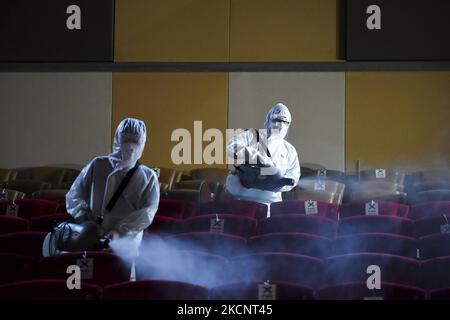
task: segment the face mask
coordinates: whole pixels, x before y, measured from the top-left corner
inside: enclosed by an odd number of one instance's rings
[[[283,139],[286,137],[289,125],[286,123],[277,121],[271,123],[270,128],[271,134],[270,132],[270,137],[277,139]]]
[[[131,142],[124,142],[126,143],[122,143],[120,147],[121,151],[122,159],[122,164],[125,166],[134,164],[139,158],[139,148],[140,150],[139,144]]]

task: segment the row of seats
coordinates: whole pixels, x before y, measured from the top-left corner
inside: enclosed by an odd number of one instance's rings
[[[192,250],[215,254],[226,257],[230,257],[246,253],[265,252],[277,252],[299,254],[320,258],[324,258],[334,255],[367,252],[392,254],[422,260],[450,255],[450,248],[448,244],[450,240],[450,234],[437,234],[423,237],[418,240],[411,237],[382,233],[358,233],[353,235],[339,236],[335,239],[309,233],[276,231],[269,233],[262,232],[257,235],[247,238],[234,234],[225,234],[213,232],[189,231],[165,237],[162,243],[169,249]],[[48,232],[38,231],[23,231],[0,235],[0,252],[19,254],[30,256],[41,257],[43,240]],[[144,239],[151,238],[155,235],[147,235]]]
[[[351,283],[326,287],[316,291],[309,287],[297,285],[292,283],[277,282],[271,283],[247,282],[240,282],[208,289],[204,287],[179,281],[157,280],[147,280],[119,283],[103,287],[86,283],[80,290],[68,290],[65,280],[32,280],[0,286],[0,300],[126,300],[256,300],[392,300],[423,300],[427,298],[434,300],[448,300],[450,296],[450,289],[431,291],[428,297],[426,292],[418,288],[390,283],[382,283],[380,290],[368,290],[366,283]]]
[[[357,282],[365,282],[374,272],[372,268],[376,266],[379,278],[386,282],[419,288],[429,291],[440,289],[450,288],[450,276],[448,272],[450,265],[450,256],[441,257],[420,262],[414,259],[387,254],[362,253],[338,255],[323,259],[297,254],[267,252],[241,255],[228,259],[215,255],[193,251],[167,250],[145,251],[135,260],[136,280],[166,280],[187,282],[210,288],[240,282],[286,282],[310,287],[316,290],[324,287]],[[103,252],[80,252],[39,259],[20,255],[1,253],[2,272],[0,276],[0,283],[4,284],[20,281],[40,279],[66,280],[69,276],[68,267],[73,265],[80,266],[81,284],[94,284],[103,286],[130,280],[131,264],[111,253]]]
[[[238,200],[218,202],[209,202],[198,208],[187,202],[171,200],[161,200],[154,221],[150,227],[148,232],[163,233],[177,233],[191,231],[210,231],[214,227],[222,232],[248,237],[255,235],[257,224],[259,232],[295,232],[310,233],[333,238],[336,234],[341,236],[361,232],[389,233],[412,237],[420,237],[434,234],[450,232],[450,228],[446,214],[450,209],[450,202],[438,202],[409,207],[404,205],[388,202],[352,203],[339,206],[327,203],[306,201],[285,201],[271,204],[271,218],[267,218],[267,206],[258,203]],[[3,233],[10,232],[32,230],[41,231],[50,231],[55,223],[68,218],[64,204],[52,201],[26,199],[14,201],[0,201],[0,217],[3,222],[0,226]],[[335,220],[340,221],[336,226]]]

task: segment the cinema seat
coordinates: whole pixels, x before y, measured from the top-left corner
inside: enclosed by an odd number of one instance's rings
[[[133,282],[126,282],[110,285],[103,288],[103,300],[207,300],[208,296],[208,289],[204,287],[184,282],[163,280],[141,280]]]
[[[230,271],[226,265],[227,259],[221,256],[209,254],[201,252],[184,250],[173,250],[166,246],[159,246],[156,248],[153,246],[148,246],[144,244],[140,250],[140,256],[136,258],[135,267],[136,265],[136,280],[165,280],[185,282],[209,288],[215,286],[220,285],[230,277]]]
[[[440,234],[435,234],[427,236],[422,237],[419,239],[420,257],[422,260],[428,259],[435,258],[443,256],[450,256],[450,233],[444,233]]]
[[[190,174],[191,178],[195,180],[214,181],[221,183],[225,183],[227,177],[229,172],[228,169],[222,168],[200,168],[196,169],[191,169]]]
[[[245,216],[253,218],[259,219],[263,218],[267,216],[267,206],[263,204],[256,202],[244,200],[224,200],[220,201],[209,202],[202,205],[200,215],[211,214],[229,214]]]
[[[27,219],[29,219],[40,216],[57,213],[57,210],[59,206],[58,202],[36,199],[24,199],[22,200],[16,200],[15,203],[18,207],[18,216]],[[8,206],[12,205],[13,201],[8,201],[6,202],[0,202],[0,214],[6,214]]]
[[[69,290],[67,286],[66,280],[46,280],[35,280],[12,283],[0,286],[0,300],[45,300],[49,301],[62,300],[99,300],[101,297],[102,288],[99,286],[91,284],[83,284],[80,289]]]
[[[194,190],[199,192],[199,203],[203,204],[208,202],[212,200],[213,198],[213,193],[209,185],[206,181],[200,180],[187,180],[176,184],[173,186],[172,191],[185,190]]]
[[[435,202],[427,202],[412,206],[411,205],[409,217],[415,220],[423,218],[433,217],[437,216],[441,216],[446,213],[450,213],[450,201],[439,201]]]
[[[0,277],[0,284],[2,284],[32,279],[36,277],[36,270],[37,262],[35,258],[26,256],[11,254],[4,253],[0,253],[0,264],[1,268]]]
[[[29,229],[29,224],[28,220],[22,218],[11,216],[0,216],[0,235],[10,233],[28,231]]]
[[[31,197],[34,192],[46,189],[50,189],[51,185],[45,182],[41,181],[22,179],[24,180],[17,180],[9,181],[7,184],[7,188],[10,189],[16,190],[22,192],[26,194],[26,197]]]
[[[336,234],[336,222],[331,219],[309,215],[291,215],[280,215],[260,220],[258,224],[257,233],[258,235],[283,232],[290,232],[311,234],[330,238],[334,238]]]
[[[31,223],[31,231],[51,232],[56,225],[60,222],[66,221],[70,219],[71,217],[69,214],[65,213],[55,213],[57,214],[52,214],[39,217],[32,218],[30,221]]]
[[[38,267],[38,275],[40,279],[68,279],[67,267],[71,265],[78,265],[81,269],[82,284],[87,283],[96,284],[102,286],[130,280],[131,265],[126,262],[118,256],[114,254],[105,252],[91,252],[87,251],[86,256],[84,252],[69,253],[57,256],[46,257],[40,260]]]
[[[230,260],[229,270],[233,274],[231,283],[244,279],[247,281],[263,282],[268,280],[271,281],[289,282],[309,286],[315,288],[321,285],[323,270],[324,266],[322,260],[315,258],[298,254],[276,253],[257,253],[253,254],[245,255],[235,257]]]
[[[173,218],[165,216],[160,216],[157,214],[154,218],[151,225],[145,230],[144,235],[147,234],[154,234],[162,236],[166,235],[170,235],[176,233],[179,228],[178,229],[178,224],[182,221],[181,219]]]
[[[445,289],[435,290],[431,291],[429,296],[430,298],[430,300],[450,300],[450,287]]]
[[[179,219],[183,218],[186,206],[185,202],[177,200],[161,199],[159,202],[158,209],[156,213],[156,216],[161,216]]]
[[[0,182],[7,182],[11,180],[15,180],[18,173],[17,171],[9,169],[4,169],[0,168]]]
[[[415,238],[383,233],[359,233],[359,234],[337,237],[332,243],[331,255],[339,255],[351,253],[382,253],[398,255],[411,258],[417,258],[418,243]]]
[[[432,290],[450,288],[450,272],[449,274],[450,266],[450,256],[444,256],[442,257],[434,258],[422,261],[422,266],[421,268],[423,280],[423,287],[428,290]]]
[[[341,183],[345,183],[346,179],[346,176],[344,172],[335,170],[330,170],[323,168],[305,168],[302,163],[301,172],[301,179],[317,179],[331,181],[335,181]]]
[[[386,233],[406,236],[409,237],[414,237],[414,224],[412,220],[394,216],[373,215],[357,216],[341,219],[338,223],[338,236],[342,236],[360,233]]]
[[[179,233],[196,232],[215,232],[235,235],[247,238],[255,234],[257,221],[256,219],[243,216],[227,214],[211,214],[207,215],[203,215],[186,219],[179,223]]]
[[[320,258],[328,257],[331,241],[327,238],[311,234],[293,233],[272,233],[253,237],[248,240],[248,248],[250,252],[257,253],[272,252],[300,254]]]
[[[226,257],[230,257],[245,253],[246,249],[246,239],[242,237],[233,235],[209,232],[192,232],[188,233],[184,233],[166,237],[164,240],[167,245],[172,248],[182,250],[198,251]]]
[[[332,285],[350,282],[366,282],[369,276],[367,272],[369,266],[378,266],[380,270],[382,281],[412,286],[420,286],[420,262],[414,259],[389,254],[369,253],[355,253],[353,254],[348,254],[333,256],[326,259],[326,281],[327,285]]]
[[[211,288],[209,298],[211,300],[312,300],[314,297],[314,289],[307,286],[302,286],[294,283],[282,282],[270,282],[266,283],[258,282],[239,282]]]
[[[379,169],[378,168],[376,169],[361,170],[360,173],[360,179],[363,181],[376,181],[380,180],[389,181],[398,184],[402,185],[404,184],[405,174],[397,171],[388,169],[384,169],[385,173],[385,177],[383,178],[382,179],[380,175],[377,175]]]
[[[431,190],[419,192],[414,195],[411,200],[411,203],[415,205],[423,203],[432,202],[439,202],[443,201],[448,202],[450,201],[450,189],[442,189],[438,190]]]
[[[381,282],[381,289],[375,289],[371,290],[367,288],[366,282],[356,282],[352,283],[348,283],[324,287],[319,290],[317,296],[317,300],[425,300],[426,295],[425,291],[417,287],[402,285],[394,283]]]
[[[434,216],[426,218],[418,219],[414,222],[415,224],[415,229],[416,237],[421,237],[429,235],[442,233],[446,232],[450,232],[450,227],[446,226],[450,224],[450,213],[448,214],[443,214],[439,216]]]
[[[32,198],[36,199],[40,199],[52,201],[56,201],[61,203],[65,203],[66,199],[66,195],[69,190],[65,189],[50,189],[48,190],[43,190],[37,191],[32,194]]]
[[[29,231],[27,232],[21,232],[5,234],[0,236],[0,252],[35,257],[37,258],[42,257],[42,249],[43,241],[47,233],[45,232],[39,232]]]
[[[401,204],[407,204],[407,195],[405,192],[395,191],[375,190],[373,191],[358,191],[350,193],[350,201],[353,202],[361,201],[362,202],[378,201],[382,201],[395,202]]]
[[[158,177],[159,182],[160,182],[164,183],[168,185],[168,190],[171,190],[175,180],[176,172],[174,169],[166,168],[159,168],[159,179]]]
[[[6,200],[17,200],[24,199],[26,196],[26,194],[22,192],[16,190],[8,189],[3,189],[5,190],[0,189],[0,192],[5,192],[7,197]]]
[[[378,215],[394,216],[403,217],[408,217],[409,207],[395,202],[378,201],[374,202],[370,201],[369,202],[361,201],[355,201],[357,202],[352,202],[341,205],[339,215],[341,219],[356,216],[360,216],[369,215],[371,207],[378,208]]]
[[[272,203],[270,207],[270,212],[272,218],[279,215],[294,214],[301,214],[306,215],[309,202],[306,200],[286,200],[288,201],[276,202]],[[317,213],[313,214],[316,216],[325,217],[332,219],[337,220],[339,209],[339,205],[320,201],[317,201]]]

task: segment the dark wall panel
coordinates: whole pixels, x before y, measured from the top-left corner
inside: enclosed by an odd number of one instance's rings
[[[347,60],[450,60],[450,0],[347,0]],[[379,28],[369,29],[366,22],[375,12],[367,13],[367,8],[372,5],[377,5],[380,10]],[[370,20],[370,25],[374,26],[376,21]]]
[[[0,9],[0,61],[46,61],[113,61],[114,0],[3,0]],[[79,28],[70,29],[67,25],[68,19],[70,28],[76,26],[73,14],[77,11],[70,10],[67,14],[68,9],[72,4],[79,7]]]

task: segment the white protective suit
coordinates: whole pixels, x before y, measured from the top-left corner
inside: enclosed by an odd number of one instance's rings
[[[300,167],[296,149],[288,142],[285,139],[289,125],[291,122],[291,116],[289,110],[284,104],[278,103],[271,108],[266,117],[264,126],[267,131],[268,138],[264,136],[264,132],[260,133],[260,141],[265,141],[270,154],[270,158],[265,151],[265,148],[261,148],[260,144],[256,143],[255,134],[255,130],[250,130],[244,131],[233,136],[228,143],[226,151],[229,158],[240,159],[248,159],[249,163],[256,164],[258,158],[260,163],[276,167],[281,173],[285,177],[294,179],[295,183],[293,186],[285,186],[278,192],[274,192],[263,190],[243,187],[237,175],[229,175],[226,182],[227,190],[234,196],[239,199],[255,201],[268,204],[282,200],[281,192],[289,191],[297,185],[300,175]]]
[[[104,235],[112,236],[116,239],[125,236],[134,243],[136,251],[143,237],[143,230],[151,224],[157,210],[160,196],[158,178],[154,171],[142,164],[137,169],[110,213],[105,208],[129,169],[133,168],[137,161],[142,155],[146,140],[146,128],[144,122],[136,119],[126,118],[119,124],[114,138],[113,151],[110,155],[94,158],[80,173],[66,196],[66,204],[68,213],[74,217],[77,222],[81,222],[87,219],[95,221],[100,217],[104,218],[101,228]]]

